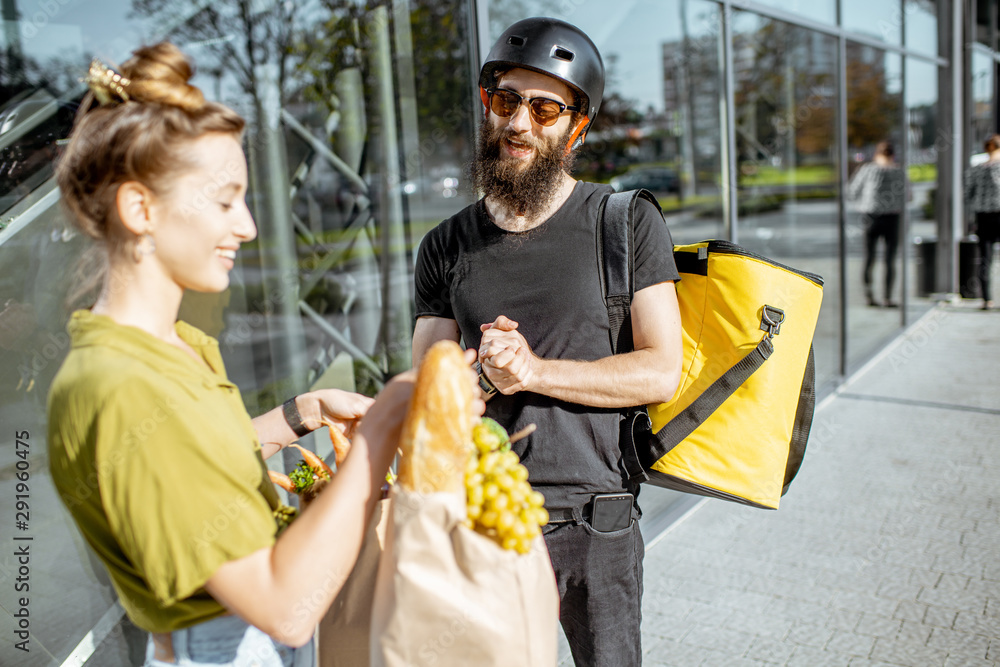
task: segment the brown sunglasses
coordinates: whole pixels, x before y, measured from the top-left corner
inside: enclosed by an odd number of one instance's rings
[[[490,99],[490,108],[493,113],[502,118],[508,118],[515,114],[522,103],[527,103],[531,119],[541,126],[552,126],[565,110],[580,112],[580,107],[567,105],[551,99],[542,97],[525,98],[513,91],[497,88],[491,88],[486,91]]]

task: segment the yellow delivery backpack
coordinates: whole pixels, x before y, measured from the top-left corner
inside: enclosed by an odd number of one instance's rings
[[[623,464],[631,480],[775,510],[802,462],[813,415],[815,400],[812,341],[822,298],[822,277],[779,264],[727,241],[712,240],[674,248],[674,257],[682,280],[676,284],[683,332],[683,365],[679,386],[672,401],[629,410],[622,421]],[[632,348],[628,314],[632,294],[633,212],[640,197],[659,205],[647,191],[633,191],[606,196],[598,234],[605,294],[612,331],[612,345],[618,353]]]

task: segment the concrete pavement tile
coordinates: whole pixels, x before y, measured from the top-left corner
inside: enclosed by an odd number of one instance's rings
[[[704,659],[703,649],[697,646],[685,645],[671,639],[664,639],[644,651],[643,664],[652,667],[700,667]]]
[[[875,593],[876,597],[892,599],[892,600],[915,601],[918,595],[925,586],[908,582],[902,583],[895,581],[887,581],[879,584]]]
[[[870,655],[876,638],[852,632],[847,632],[837,630],[833,635],[824,648],[829,651],[863,657]]]
[[[784,640],[798,645],[818,648],[822,648],[832,638],[834,631],[826,626],[810,622],[803,622],[793,624]]]
[[[723,605],[731,609],[736,609],[748,612],[762,612],[765,608],[774,598],[771,596],[744,590],[738,590],[728,589],[719,602]]]
[[[877,638],[871,655],[873,659],[888,662],[895,662],[905,665],[924,667],[942,667],[947,656],[947,651],[940,649],[916,645],[908,642],[898,641],[881,638]]]
[[[957,618],[954,621],[952,628],[957,631],[983,635],[991,637],[996,637],[1000,636],[1000,623],[997,619],[980,613],[962,612],[958,612]]]
[[[820,619],[826,617],[830,609],[828,605],[816,603],[809,601],[786,598],[775,598],[764,610],[765,614],[784,617],[792,621],[808,619]]]
[[[785,667],[849,667],[852,656],[837,653],[807,646],[798,646],[794,650],[789,660],[785,663]]]
[[[764,637],[779,639],[785,637],[795,621],[792,619],[754,611],[736,610],[726,618],[724,623],[725,627],[730,627]]]
[[[984,565],[977,559],[972,559],[965,557],[956,559],[949,557],[938,556],[935,561],[931,569],[939,572],[958,574],[975,578],[979,578],[983,576]]]
[[[990,600],[988,602],[985,614],[987,617],[995,619],[1000,623],[1000,596],[996,597],[991,596]]]
[[[990,644],[990,637],[935,627],[927,643],[928,647],[944,649],[948,652],[949,657],[962,656],[981,660],[985,660]]]
[[[948,656],[945,662],[945,667],[996,667],[997,663],[991,660],[985,660],[977,659],[961,656]]]
[[[926,645],[927,642],[934,628],[931,626],[916,622],[910,621],[903,621],[902,626],[895,638],[900,641],[911,642],[920,645]]]
[[[1000,638],[993,638],[990,643],[990,647],[987,655],[987,659],[995,661],[1000,661]]]
[[[725,625],[728,617],[728,607],[714,605],[697,602],[693,602],[685,619],[687,621],[700,626],[721,627]]]
[[[915,666],[901,663],[893,663],[871,660],[867,658],[853,658],[849,664],[849,667],[913,667]]]
[[[931,569],[937,557],[935,554],[924,551],[917,552],[906,549],[899,549],[893,548],[886,551],[885,558],[885,562],[889,564],[911,567]]]
[[[961,545],[969,547],[978,547],[986,549],[993,549],[1000,552],[1000,535],[985,532],[971,531],[964,531],[961,537]]]
[[[861,594],[850,591],[842,591],[835,594],[831,604],[832,607],[861,612],[871,612],[881,614],[885,616],[891,616],[898,601],[888,599],[880,598],[870,594]]]
[[[664,639],[668,639],[674,641],[679,641],[689,632],[696,627],[703,627],[690,620],[685,619],[680,621],[665,623],[658,622],[654,624],[648,623],[646,617],[644,617],[642,626],[643,640],[643,646],[651,644],[644,638],[648,635],[652,639],[656,639],[652,643]]]
[[[958,530],[973,530],[976,528],[977,520],[969,517],[962,517],[958,518],[952,517],[941,517],[938,524],[938,527],[943,529]]]
[[[962,591],[970,589],[971,577],[959,574],[943,573],[935,588],[939,590],[945,590]]]
[[[695,627],[682,638],[681,643],[693,645],[725,653],[730,656],[744,656],[756,637],[752,633],[726,628]]]
[[[837,589],[828,586],[801,582],[785,581],[776,579],[771,582],[769,592],[778,597],[801,601],[823,606],[828,605],[837,591]]]
[[[833,608],[827,617],[826,621],[826,625],[832,629],[848,632],[852,632],[857,626],[860,621],[863,612],[846,609]]]
[[[958,591],[924,588],[918,596],[918,601],[931,605],[950,607],[960,611],[964,611],[981,614],[985,611],[987,599],[985,595],[975,591]]]
[[[898,606],[893,614],[893,618],[895,618],[916,623],[922,623],[925,613],[927,612],[928,606],[924,604],[905,600],[899,602]]]
[[[881,637],[892,638],[896,636],[902,627],[902,621],[892,618],[865,612],[862,617],[855,631],[860,634],[876,637]]]
[[[982,576],[986,579],[993,581],[1000,581],[1000,562],[991,562],[985,564]]]
[[[929,606],[923,622],[927,625],[944,628],[952,628],[959,612],[954,609],[938,606]]]
[[[922,587],[931,588],[936,588],[943,573],[939,571],[915,569],[910,569],[909,571],[909,581]]]
[[[779,664],[784,664],[789,660],[795,648],[794,644],[787,644],[781,641],[772,639],[765,637],[756,637],[751,646],[746,656],[751,659],[767,662],[775,662]]]

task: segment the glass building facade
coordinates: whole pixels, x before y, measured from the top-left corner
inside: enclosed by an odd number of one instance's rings
[[[223,357],[252,415],[310,388],[335,387],[375,394],[388,378],[410,366],[413,259],[421,239],[430,228],[475,199],[466,170],[481,112],[476,85],[479,64],[493,39],[512,21],[535,15],[556,16],[582,27],[602,50],[608,73],[604,104],[575,169],[578,178],[655,191],[677,244],[723,237],[784,263],[825,277],[824,301],[814,343],[818,389],[822,397],[860,367],[945,293],[974,293],[959,255],[967,229],[960,188],[963,171],[997,125],[998,2],[943,0],[623,0],[610,6],[598,0],[222,0],[212,3],[147,0],[0,0],[0,506],[9,509],[0,532],[0,665],[140,665],[144,637],[124,619],[108,581],[56,497],[47,471],[45,396],[69,343],[64,328],[71,310],[93,295],[81,294],[88,245],[65,219],[52,172],[85,86],[79,81],[93,56],[120,63],[138,46],[168,38],[197,63],[196,85],[248,118],[245,142],[251,185],[248,198],[260,236],[240,252],[231,287],[224,294],[187,294],[180,316],[220,339]],[[863,286],[864,228],[855,203],[846,197],[851,178],[882,140],[893,141],[908,182],[893,298],[900,308],[869,308]],[[648,522],[667,515],[683,499],[651,488],[643,497]],[[31,537],[30,592],[17,588],[21,568],[14,554],[14,537]],[[16,649],[20,597],[30,598],[29,654]],[[303,440],[325,456],[331,447],[323,437]],[[20,493],[26,528],[14,527]],[[879,285],[886,265],[879,261],[874,282]]]

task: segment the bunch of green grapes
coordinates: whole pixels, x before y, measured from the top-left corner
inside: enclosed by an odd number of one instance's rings
[[[540,533],[540,527],[548,523],[548,514],[544,507],[544,495],[533,490],[527,480],[529,471],[520,463],[518,455],[510,449],[510,440],[505,430],[496,422],[484,417],[472,430],[475,450],[466,470],[467,514],[469,526],[478,532],[491,538],[503,548],[523,554],[530,552],[532,542]]]

